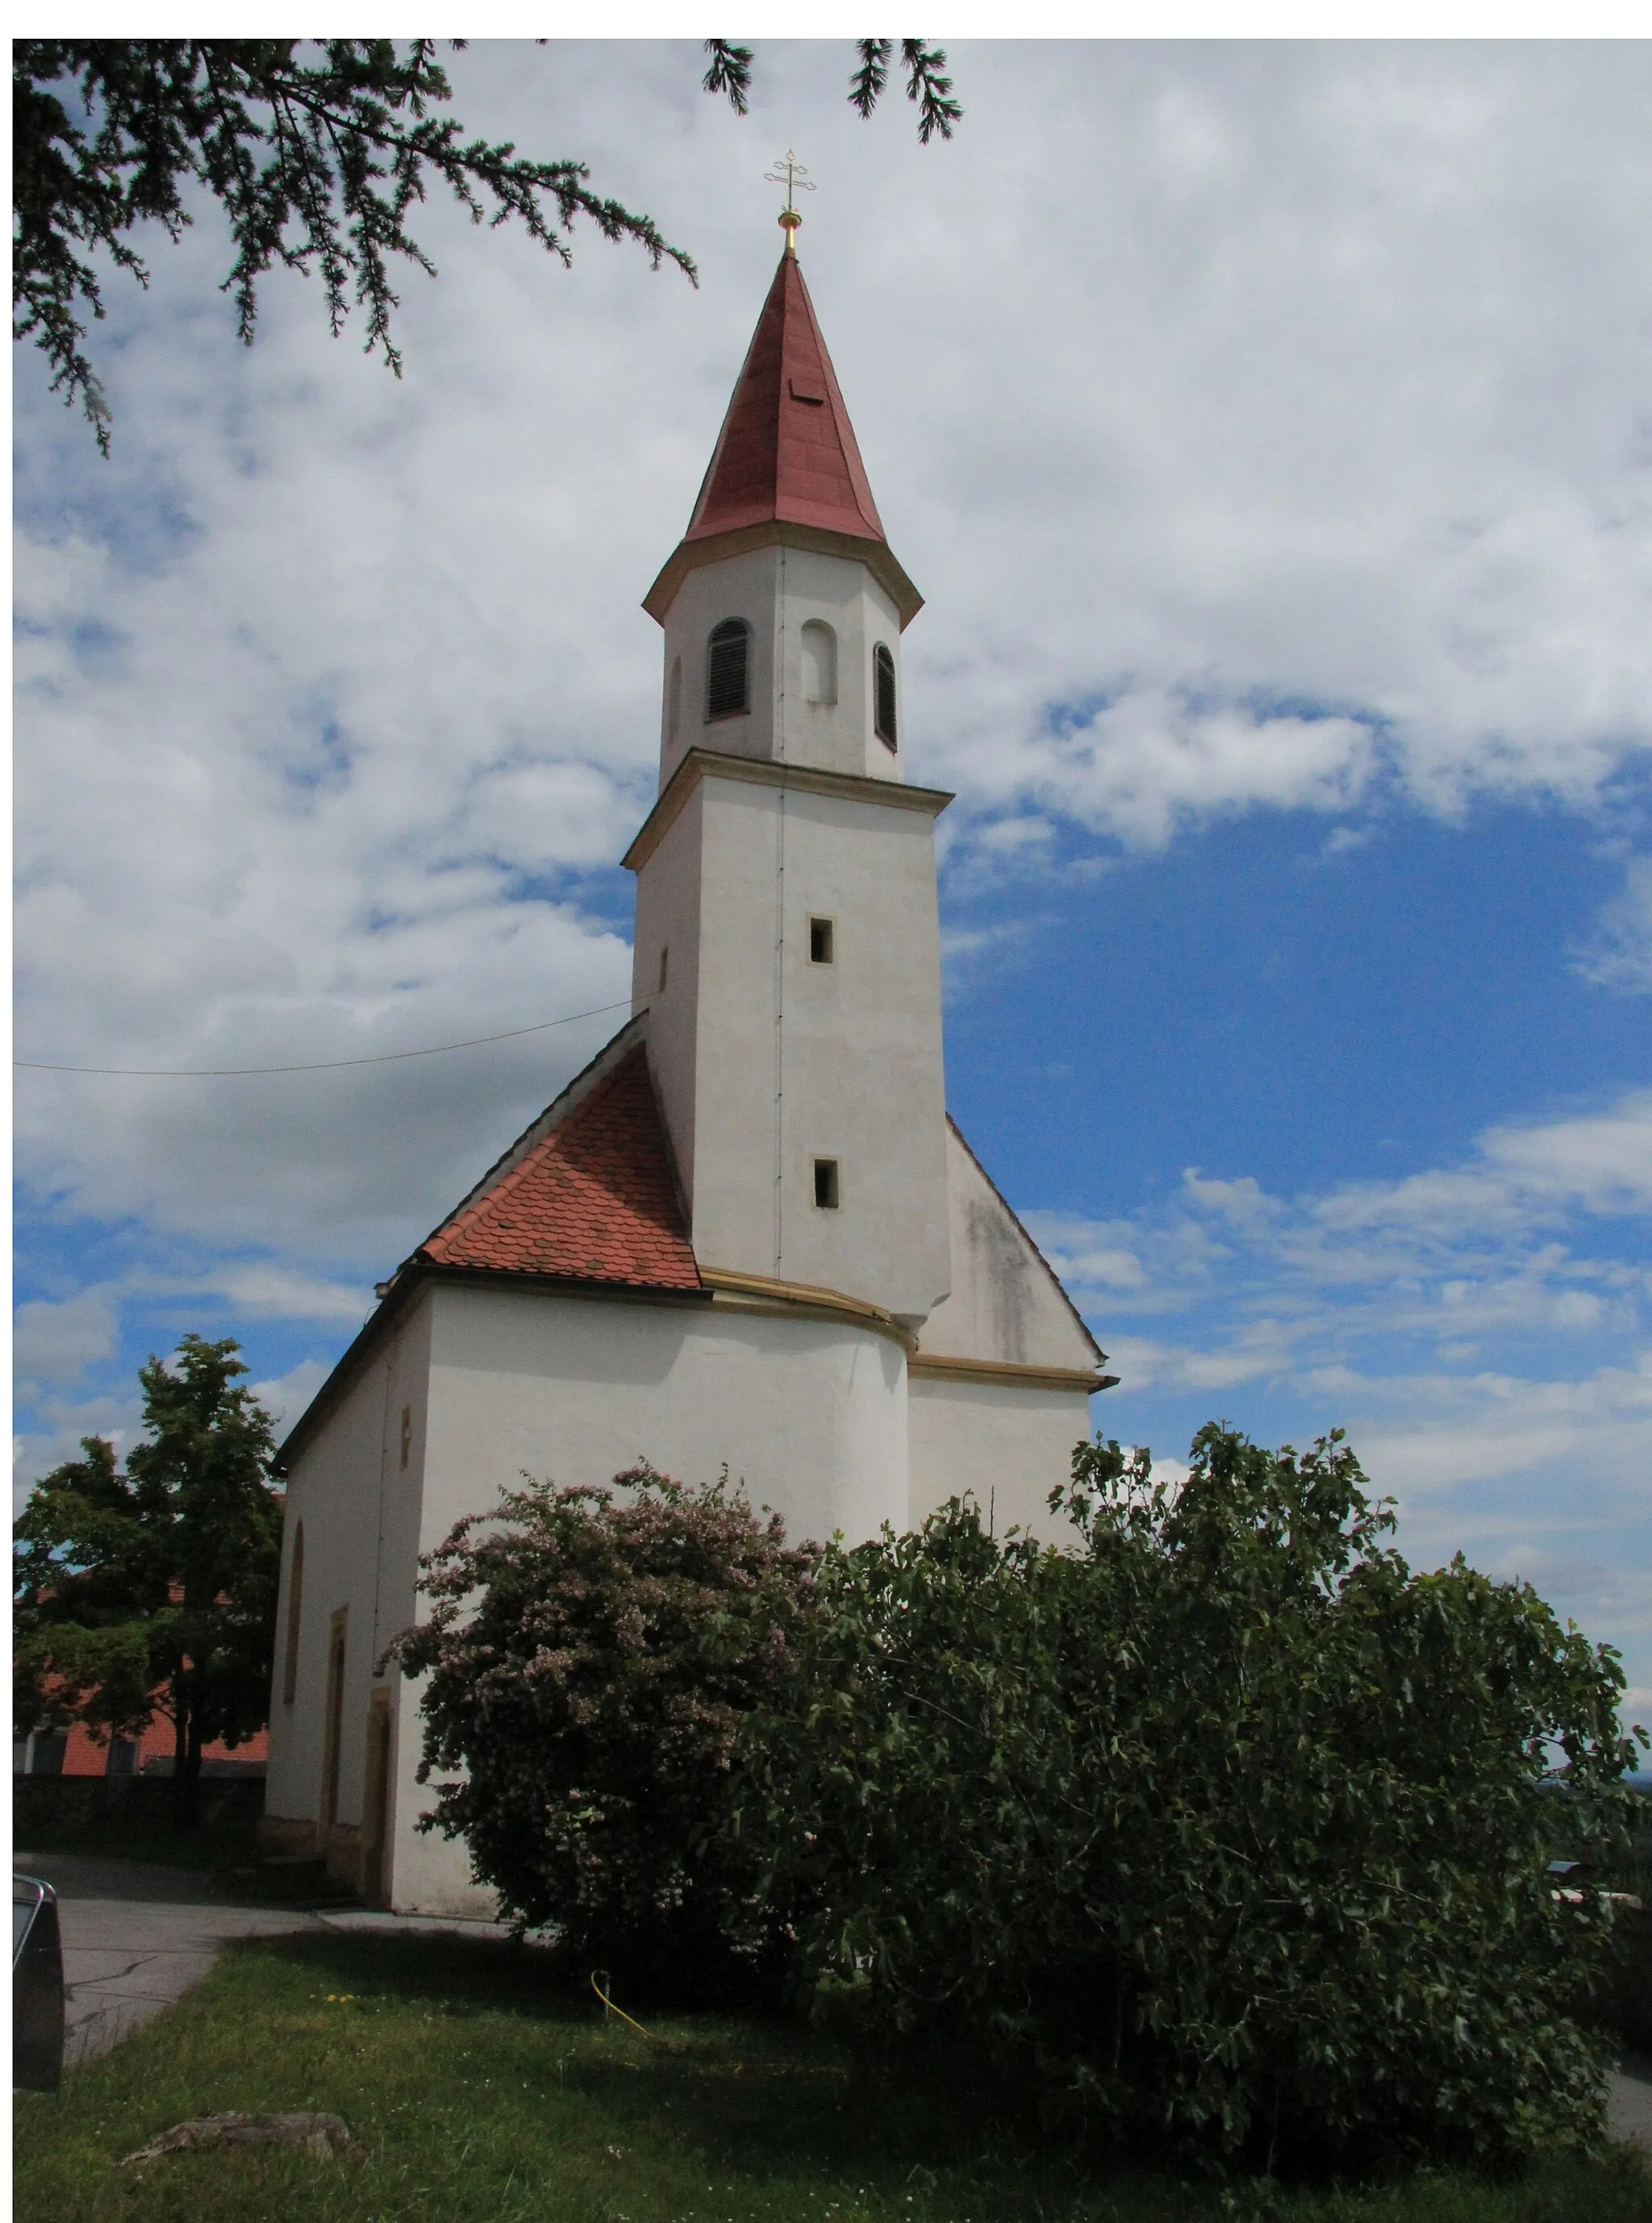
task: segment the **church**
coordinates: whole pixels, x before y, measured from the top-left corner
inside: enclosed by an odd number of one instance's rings
[[[287,1491],[264,1830],[269,1847],[317,1855],[369,1901],[410,1912],[489,1914],[463,1846],[418,1830],[422,1726],[417,1687],[378,1670],[384,1645],[416,1617],[418,1559],[523,1477],[602,1485],[642,1460],[690,1485],[728,1476],[797,1535],[861,1540],[970,1490],[999,1527],[1038,1525],[1088,1425],[1104,1357],[1051,1270],[945,1111],[935,828],[951,797],[908,780],[900,642],[922,600],[888,544],[798,259],[790,208],[785,245],[685,532],[644,600],[664,634],[659,796],[622,860],[637,881],[631,1018],[379,1289],[376,1309],[285,1442]]]

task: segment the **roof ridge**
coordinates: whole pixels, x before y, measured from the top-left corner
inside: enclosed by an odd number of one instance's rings
[[[639,1042],[595,1079],[592,1085],[556,1124],[546,1127],[530,1147],[520,1150],[482,1194],[464,1200],[434,1234],[457,1231],[476,1223],[489,1206],[501,1202],[531,1173],[543,1155],[554,1152],[576,1130],[576,1115],[589,1115],[621,1081],[636,1056],[646,1054]]]
[[[640,1035],[649,1008],[634,1013],[489,1167],[415,1249],[414,1256],[498,1186],[516,1164],[526,1159],[543,1135],[555,1130],[595,1086],[604,1062],[634,1030]],[[576,1100],[583,1083],[590,1083]]]
[[[703,1289],[667,1132],[653,1081],[640,1012],[414,1252],[409,1268],[438,1267],[634,1289],[698,1293]]]

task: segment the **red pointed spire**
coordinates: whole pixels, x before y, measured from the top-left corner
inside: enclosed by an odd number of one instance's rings
[[[684,539],[687,544],[769,521],[785,521],[883,543],[885,537],[854,436],[798,263],[789,249],[781,260],[759,320]]]
[[[643,605],[661,624],[686,575],[699,566],[760,546],[782,544],[854,556],[867,566],[889,594],[903,629],[923,606],[923,598],[887,545],[853,430],[801,272],[789,247],[772,282],[685,535],[645,596]]]

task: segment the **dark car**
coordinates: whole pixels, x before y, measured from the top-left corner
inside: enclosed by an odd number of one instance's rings
[[[64,2044],[65,2002],[58,1906],[52,1886],[37,1879],[14,1874],[14,2088],[55,2092],[60,2081]]]

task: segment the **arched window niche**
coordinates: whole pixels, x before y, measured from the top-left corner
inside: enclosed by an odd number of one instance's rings
[[[289,1571],[283,1681],[283,1703],[292,1705],[296,1698],[300,1655],[305,1545],[303,1523],[300,1519],[296,1527]]]
[[[892,654],[886,645],[879,643],[873,650],[874,708],[874,730],[877,735],[892,752],[898,748],[896,673]]]
[[[741,618],[728,618],[717,624],[710,633],[708,645],[706,717],[709,721],[745,714],[749,710],[749,656],[750,627]]]
[[[682,674],[682,658],[678,656],[672,659],[667,685],[667,740],[674,742],[678,737],[681,719]]]
[[[810,620],[801,628],[803,695],[806,703],[831,707],[837,702],[837,641],[833,627],[820,620]]]

